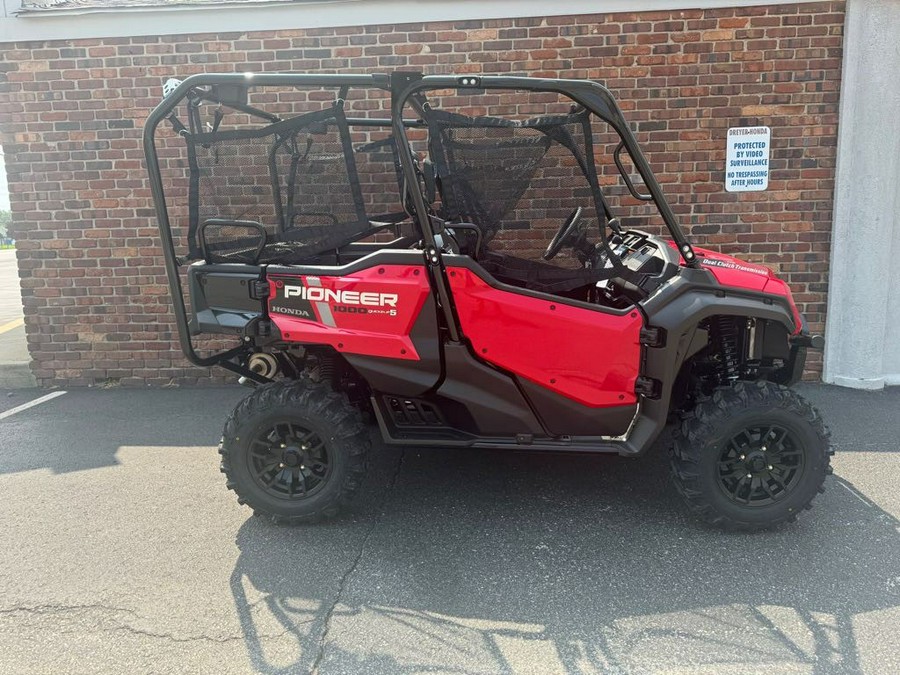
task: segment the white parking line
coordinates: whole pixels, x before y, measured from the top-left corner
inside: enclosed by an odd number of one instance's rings
[[[853,495],[860,501],[868,507],[873,508],[875,507],[864,497],[858,492],[854,489],[845,483],[839,481],[836,483],[844,488]]]
[[[66,391],[56,391],[21,405],[1,413],[0,414],[0,421],[13,415],[41,404],[66,394]]]

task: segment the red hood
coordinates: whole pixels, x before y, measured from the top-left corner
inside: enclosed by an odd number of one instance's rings
[[[769,268],[758,264],[742,261],[731,256],[701,248],[695,247],[694,251],[702,266],[712,272],[721,285],[737,287],[758,291],[763,291],[768,281],[777,278]]]
[[[719,283],[724,286],[739,288],[786,297],[792,309],[796,326],[795,333],[800,332],[801,322],[800,315],[787,284],[776,276],[769,268],[755,263],[746,262],[730,256],[694,246],[694,251],[702,267],[710,271]],[[669,240],[668,244],[677,250],[675,243]],[[684,259],[680,262],[684,265]]]

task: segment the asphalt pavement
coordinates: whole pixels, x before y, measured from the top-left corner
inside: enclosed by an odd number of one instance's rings
[[[830,424],[838,453],[825,492],[798,522],[764,534],[727,534],[698,524],[686,513],[668,482],[665,458],[658,448],[641,459],[481,451],[394,449],[375,442],[370,473],[351,513],[329,523],[293,527],[271,525],[237,504],[220,476],[215,446],[227,411],[247,392],[239,388],[75,390],[0,420],[0,673],[541,673],[897,673],[900,664],[900,388],[877,393],[804,385]],[[0,392],[0,416],[48,392]]]

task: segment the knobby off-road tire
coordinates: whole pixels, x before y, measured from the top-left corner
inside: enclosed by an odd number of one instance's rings
[[[825,477],[831,473],[829,434],[817,410],[794,391],[769,382],[740,382],[714,390],[713,396],[700,400],[675,431],[671,455],[674,484],[692,512],[708,523],[728,529],[749,530],[766,529],[794,519],[800,511],[810,508],[813,498],[822,491]]]
[[[249,505],[256,513],[282,523],[311,522],[336,515],[350,500],[359,487],[366,470],[370,441],[359,411],[345,397],[324,383],[317,383],[305,377],[294,381],[282,381],[261,386],[239,403],[226,422],[219,450],[222,458],[221,471],[227,476],[227,487],[237,494],[239,503]]]

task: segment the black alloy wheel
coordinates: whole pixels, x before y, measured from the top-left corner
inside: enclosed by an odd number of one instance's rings
[[[730,529],[757,530],[769,528],[794,520],[801,511],[810,508],[813,499],[823,488],[825,477],[831,473],[830,458],[832,454],[829,435],[818,412],[795,391],[768,381],[740,381],[717,388],[710,397],[701,397],[693,408],[685,413],[673,436],[671,452],[673,483],[693,513],[708,523]]]
[[[805,462],[804,454],[795,436],[785,427],[773,424],[749,426],[727,441],[720,455],[718,465],[719,486],[730,499],[736,503],[749,506],[765,506],[784,498],[798,483],[803,471]]]
[[[248,459],[253,478],[260,487],[277,498],[296,500],[309,498],[321,490],[331,475],[331,466],[326,446],[318,434],[304,427],[289,421],[264,426],[251,441]]]
[[[367,454],[371,443],[359,410],[342,393],[334,391],[329,383],[316,382],[304,376],[297,380],[286,380],[260,386],[239,403],[226,422],[219,450],[222,458],[221,469],[226,475],[228,488],[237,493],[239,503],[249,505],[258,514],[279,522],[308,522],[335,515],[347,505],[359,488],[367,467]]]

